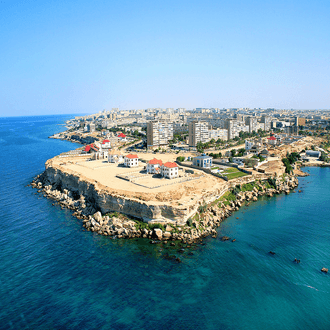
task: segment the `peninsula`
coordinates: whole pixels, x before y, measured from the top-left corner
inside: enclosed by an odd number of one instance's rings
[[[68,153],[59,155],[47,161],[45,171],[33,181],[32,186],[37,188],[47,197],[53,199],[63,207],[73,210],[76,217],[81,219],[86,229],[104,235],[120,238],[143,237],[155,240],[180,240],[190,242],[209,235],[216,236],[216,228],[228,216],[245,203],[256,201],[259,196],[270,196],[283,192],[287,194],[298,185],[297,175],[305,175],[299,168],[305,165],[327,166],[327,158],[323,158],[326,150],[319,147],[325,143],[324,138],[304,135],[297,132],[285,133],[274,129],[232,133],[230,124],[227,129],[227,138],[209,138],[215,133],[201,133],[203,122],[199,120],[192,120],[188,125],[188,130],[174,133],[167,121],[150,121],[145,130],[129,125],[104,128],[100,125],[96,126],[98,116],[94,116],[92,121],[86,120],[90,117],[78,118],[68,122],[68,130],[53,137],[81,142],[84,146]],[[268,119],[261,119],[260,123],[252,117],[248,117],[247,126],[265,125]],[[237,121],[237,119],[229,118],[229,123]],[[229,134],[237,134],[234,138],[230,138]],[[202,142],[203,135],[207,141]],[[113,121],[114,113],[110,113]]]

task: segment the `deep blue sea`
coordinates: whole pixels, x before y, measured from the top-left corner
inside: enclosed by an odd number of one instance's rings
[[[73,217],[70,211],[64,210],[38,194],[36,190],[26,186],[35,176],[43,171],[45,160],[77,146],[69,142],[49,139],[48,136],[64,130],[63,122],[73,116],[51,116],[0,118],[1,171],[0,190],[1,223],[0,228],[0,329],[245,329],[330,329],[330,274],[320,272],[321,267],[330,268],[330,168],[305,168],[311,176],[299,179],[301,184],[295,193],[266,198],[241,209],[223,222],[219,230],[217,239],[207,238],[204,245],[197,245],[179,254],[179,247],[169,247],[149,244],[149,240],[116,240],[85,231],[80,221]],[[179,256],[183,263],[177,263],[166,258],[166,254]],[[235,238],[237,242],[221,241],[223,235]],[[294,264],[294,258],[301,259],[301,264]],[[269,255],[270,250],[277,254]]]

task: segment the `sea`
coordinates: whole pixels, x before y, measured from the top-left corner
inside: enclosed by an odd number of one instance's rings
[[[146,239],[121,240],[102,236],[85,230],[80,220],[73,217],[71,211],[62,209],[27,185],[43,171],[46,160],[60,153],[77,148],[77,144],[47,138],[53,134],[65,130],[64,124],[72,115],[0,118],[1,171],[0,188],[1,223],[0,228],[0,329],[253,329],[330,329],[330,274],[321,273],[322,266],[330,269],[330,168],[304,168],[311,176],[299,178],[299,187],[289,194],[263,198],[242,208],[224,221],[218,229],[218,237],[205,239],[192,247],[152,244]],[[229,236],[231,241],[220,241],[222,236]],[[297,265],[294,261],[295,257],[301,261]],[[177,262],[173,256],[182,260]]]

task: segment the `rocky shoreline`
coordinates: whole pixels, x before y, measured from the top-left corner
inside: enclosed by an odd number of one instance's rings
[[[93,201],[80,194],[65,189],[59,190],[49,184],[43,175],[39,175],[32,181],[31,186],[36,189],[46,197],[54,200],[63,208],[67,208],[73,211],[73,215],[82,220],[83,227],[90,231],[106,236],[111,236],[115,238],[138,238],[140,237],[150,239],[153,244],[159,241],[174,241],[178,240],[189,244],[200,240],[201,238],[209,236],[216,237],[217,233],[216,229],[221,223],[225,219],[240,208],[244,204],[248,205],[252,202],[257,201],[258,197],[265,196],[271,197],[275,194],[279,194],[284,193],[289,194],[291,190],[298,186],[298,180],[296,176],[290,175],[270,178],[265,181],[254,181],[241,186],[237,185],[224,193],[220,198],[209,204],[201,202],[196,214],[188,219],[185,225],[181,226],[173,224],[147,223],[139,219],[127,216],[117,212],[103,214],[93,206]],[[227,236],[221,239],[228,240]]]

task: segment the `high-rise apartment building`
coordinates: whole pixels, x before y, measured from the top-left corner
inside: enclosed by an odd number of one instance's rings
[[[199,121],[193,121],[189,123],[189,146],[192,147],[196,147],[196,146],[199,142],[204,143],[208,142],[209,140],[209,135],[208,124],[207,122]]]
[[[261,118],[261,123],[265,124],[264,125],[263,130],[268,131],[271,129],[271,117],[269,116],[263,115]]]
[[[169,140],[173,139],[173,124],[165,121],[150,121],[147,125],[147,147],[158,147],[163,145],[167,145]]]
[[[252,133],[253,131],[257,132],[257,119],[258,118],[254,117],[248,116],[250,117],[247,117],[245,122],[246,124],[249,128],[249,133]]]
[[[239,136],[240,128],[240,122],[235,119],[229,118],[228,118],[225,123],[225,127],[227,128],[228,132],[228,140],[232,139],[237,136]]]

